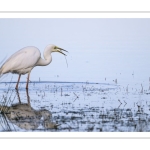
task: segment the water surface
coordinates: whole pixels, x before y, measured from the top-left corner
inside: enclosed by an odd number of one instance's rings
[[[21,131],[28,132],[38,132],[42,131],[49,132],[150,132],[150,91],[135,87],[129,90],[130,89],[121,86],[116,83],[112,84],[106,83],[99,83],[77,82],[30,82],[28,91],[24,88],[26,83],[22,82],[19,85],[19,90],[14,89],[16,83],[12,82],[0,82],[0,131],[3,132],[10,131],[17,132]]]

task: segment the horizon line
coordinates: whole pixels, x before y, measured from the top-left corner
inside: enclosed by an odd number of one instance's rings
[[[28,83],[79,83],[92,84],[101,84],[114,85],[118,86],[118,84],[113,83],[115,84],[110,83],[106,83],[94,82],[90,82],[86,81],[88,82],[83,81],[85,82],[81,81],[80,82],[78,81],[72,81],[74,82],[70,81],[31,81]],[[8,81],[4,82],[0,82],[0,84],[3,83],[17,83],[17,81]],[[21,81],[18,83],[26,83],[26,81]]]

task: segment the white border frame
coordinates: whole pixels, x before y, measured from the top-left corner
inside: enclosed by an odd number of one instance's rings
[[[84,11],[80,12],[70,11],[63,12],[59,11],[48,12],[40,11],[32,12],[18,11],[14,12],[8,11],[0,11],[0,18],[150,18],[150,11],[144,11],[142,12],[138,11],[134,12],[134,11],[129,12],[123,11],[119,11],[115,12],[111,11]]]
[[[1,132],[0,135],[0,139],[48,139],[142,139],[150,139],[150,135],[149,132],[101,132]],[[62,12],[58,11],[54,13],[54,12],[28,12],[12,12],[7,11],[3,12],[0,12],[0,18],[150,18],[150,11],[140,12],[112,12],[108,11],[102,12],[89,12],[91,11],[85,12]]]

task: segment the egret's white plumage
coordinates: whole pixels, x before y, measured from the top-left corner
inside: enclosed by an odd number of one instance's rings
[[[41,55],[39,50],[35,47],[27,47],[25,48],[24,48],[20,50],[15,53],[7,60],[6,61],[2,66],[1,69],[1,74],[10,73],[8,72],[20,74],[25,74],[32,70],[33,66],[34,68],[40,58]]]
[[[51,53],[54,52],[59,52],[65,55],[62,51],[67,51],[54,45],[48,45],[45,49],[43,54],[44,58],[44,59],[41,58],[41,54],[38,48],[31,46],[30,47],[26,47],[18,51],[8,58],[2,66],[1,65],[0,71],[0,75],[2,75],[8,73],[14,73],[19,74],[19,76],[18,81],[16,85],[16,89],[18,89],[18,85],[21,75],[28,73],[28,76],[26,88],[28,88],[29,76],[32,69],[36,66],[45,66],[51,63],[52,59]]]

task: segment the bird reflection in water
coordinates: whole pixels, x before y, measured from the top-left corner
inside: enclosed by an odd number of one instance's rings
[[[5,119],[5,120],[8,119],[12,124],[17,126],[22,129],[29,130],[34,130],[38,128],[41,124],[44,128],[45,129],[56,129],[59,125],[53,122],[52,121],[52,116],[51,112],[45,109],[40,110],[36,110],[31,107],[30,103],[30,99],[28,91],[28,88],[26,91],[27,99],[28,103],[21,103],[20,95],[19,94],[18,90],[16,90],[17,95],[19,102],[19,103],[9,106],[0,106],[1,113]],[[8,121],[7,124],[8,126]]]

